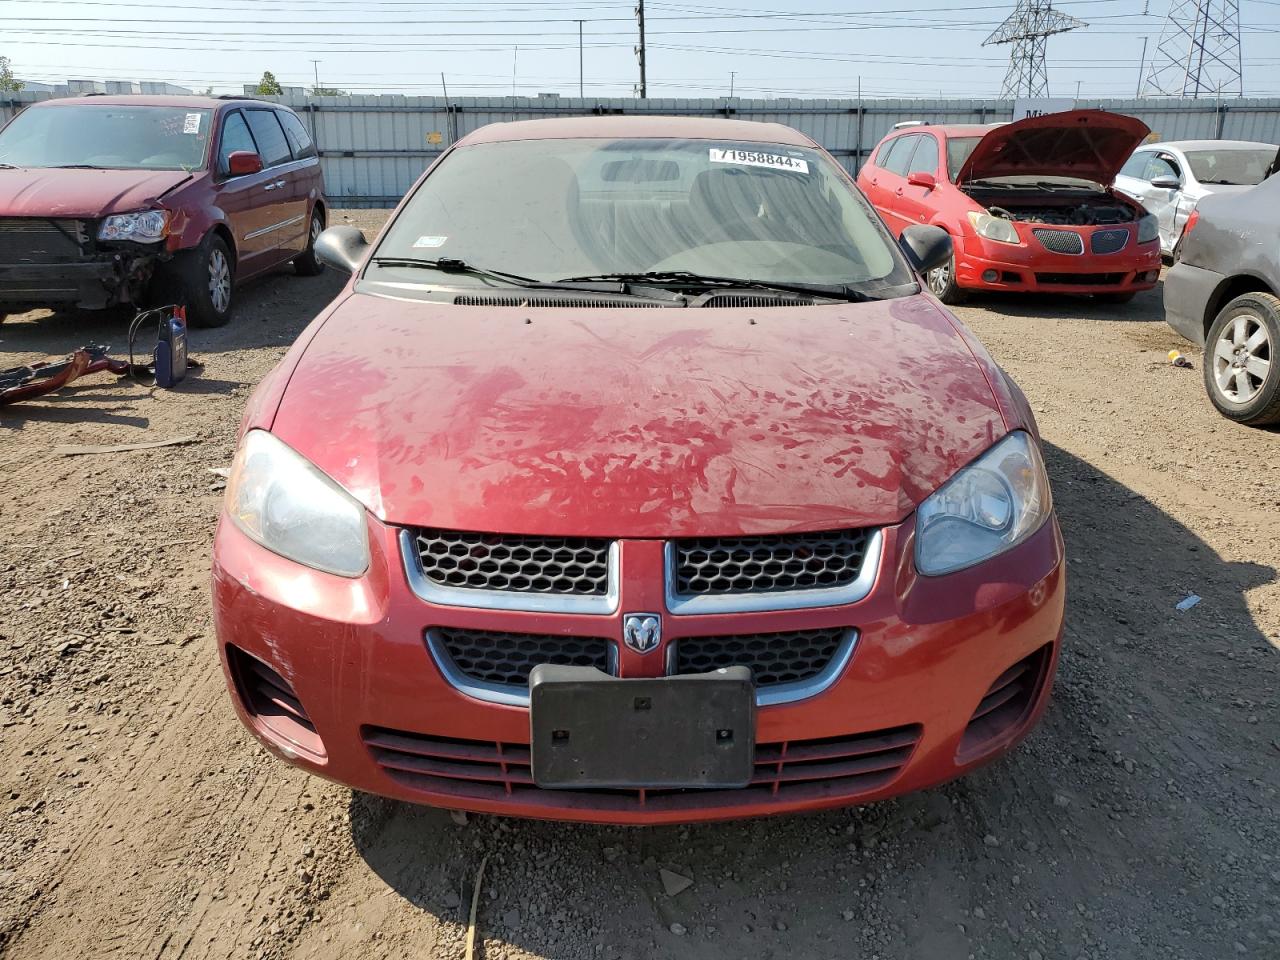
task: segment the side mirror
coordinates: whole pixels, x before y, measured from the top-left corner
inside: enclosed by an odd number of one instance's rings
[[[908,174],[907,179],[909,185],[922,187],[928,190],[934,189],[937,185],[936,177],[932,174],[924,171],[915,171]]]
[[[362,231],[355,227],[346,224],[325,229],[317,238],[314,245],[314,251],[318,260],[337,269],[350,273],[356,272],[363,263],[369,244]]]
[[[258,173],[263,169],[263,163],[261,158],[257,153],[250,151],[234,151],[227,156],[228,176],[240,176]]]
[[[920,275],[948,263],[953,253],[952,237],[944,230],[938,226],[915,224],[904,228],[899,240],[899,244],[911,265]]]
[[[1152,187],[1159,189],[1164,189],[1175,190],[1180,188],[1181,184],[1178,178],[1170,175],[1163,175],[1153,178],[1150,182]]]

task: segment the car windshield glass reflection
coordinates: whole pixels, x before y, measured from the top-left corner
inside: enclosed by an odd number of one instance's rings
[[[63,105],[29,109],[18,116],[0,133],[0,162],[17,167],[51,168],[56,167],[116,169],[193,170],[204,166],[211,123],[211,110],[161,106],[121,106],[105,105]]]
[[[884,287],[911,283],[911,275],[873,214],[839,169],[817,151],[784,145],[693,140],[582,140],[524,140],[463,147],[447,158],[418,189],[386,234],[374,258],[456,259],[546,282],[581,277],[682,272],[759,281]],[[484,279],[455,274],[449,282],[474,286]],[[374,272],[398,269],[374,264]]]
[[[1230,185],[1256,185],[1264,179],[1277,154],[1273,148],[1265,150],[1210,150],[1186,152],[1186,158],[1196,179],[1202,183]]]

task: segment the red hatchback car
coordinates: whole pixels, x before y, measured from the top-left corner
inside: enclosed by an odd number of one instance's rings
[[[313,245],[325,223],[324,185],[316,149],[300,119],[284,106],[241,98],[96,96],[45,101],[28,107],[0,130],[0,315],[36,308],[76,306],[87,309],[153,302],[184,302],[193,326],[218,326],[231,319],[235,283],[290,261],[303,276],[320,272]]]
[[[870,161],[860,170],[857,183],[896,235],[909,224],[935,224],[954,238],[953,260],[929,272],[927,284],[944,303],[956,304],[971,290],[1031,291],[1088,294],[1111,303],[1122,303],[1157,283],[1161,266],[1158,221],[1133,200],[1112,188],[1115,175],[1150,130],[1136,118],[1094,110],[1077,110],[989,126],[901,124],[879,143]]]
[[[962,324],[922,289],[917,274],[948,256],[949,240],[934,227],[910,227],[897,245],[842,168],[812,140],[784,126],[726,120],[606,117],[496,124],[472,133],[446,152],[409,193],[372,246],[351,226],[326,230],[316,250],[354,276],[249,400],[214,548],[213,589],[219,647],[236,712],[259,739],[284,760],[361,790],[440,807],[532,817],[643,824],[740,817],[860,803],[943,782],[1001,755],[1032,728],[1048,700],[1063,624],[1065,561],[1034,421],[1023,395]]]

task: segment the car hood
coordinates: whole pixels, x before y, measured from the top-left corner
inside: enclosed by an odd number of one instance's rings
[[[984,135],[957,174],[956,183],[963,183],[978,179],[1015,176],[1061,176],[1079,178],[1109,186],[1133,151],[1150,133],[1149,127],[1136,118],[1099,110],[1075,110],[1032,117],[995,127]]]
[[[0,169],[0,216],[23,217],[60,217],[93,219],[116,213],[135,211],[152,205],[158,198],[190,178],[191,174],[178,171],[101,170],[21,168],[17,169]]]
[[[388,523],[511,533],[649,538],[796,531],[879,525],[900,521],[945,480],[1004,434],[1006,428],[982,368],[949,317],[924,295],[871,303],[764,310],[485,308],[393,300],[356,293],[338,307],[312,340],[291,375],[271,429]]]

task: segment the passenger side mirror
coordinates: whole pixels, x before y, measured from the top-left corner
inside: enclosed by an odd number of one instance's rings
[[[951,258],[953,251],[952,237],[944,230],[938,226],[915,224],[906,227],[902,232],[899,243],[910,264],[921,275],[947,263]]]
[[[1152,187],[1159,189],[1177,190],[1181,185],[1179,179],[1171,175],[1162,175],[1154,178],[1150,181]]]
[[[933,174],[923,171],[914,171],[909,173],[907,179],[909,184],[931,190],[937,186],[937,180]]]
[[[369,244],[362,231],[355,227],[346,224],[325,229],[317,238],[314,245],[315,256],[322,262],[337,269],[350,273],[356,272],[362,264],[367,253]]]

